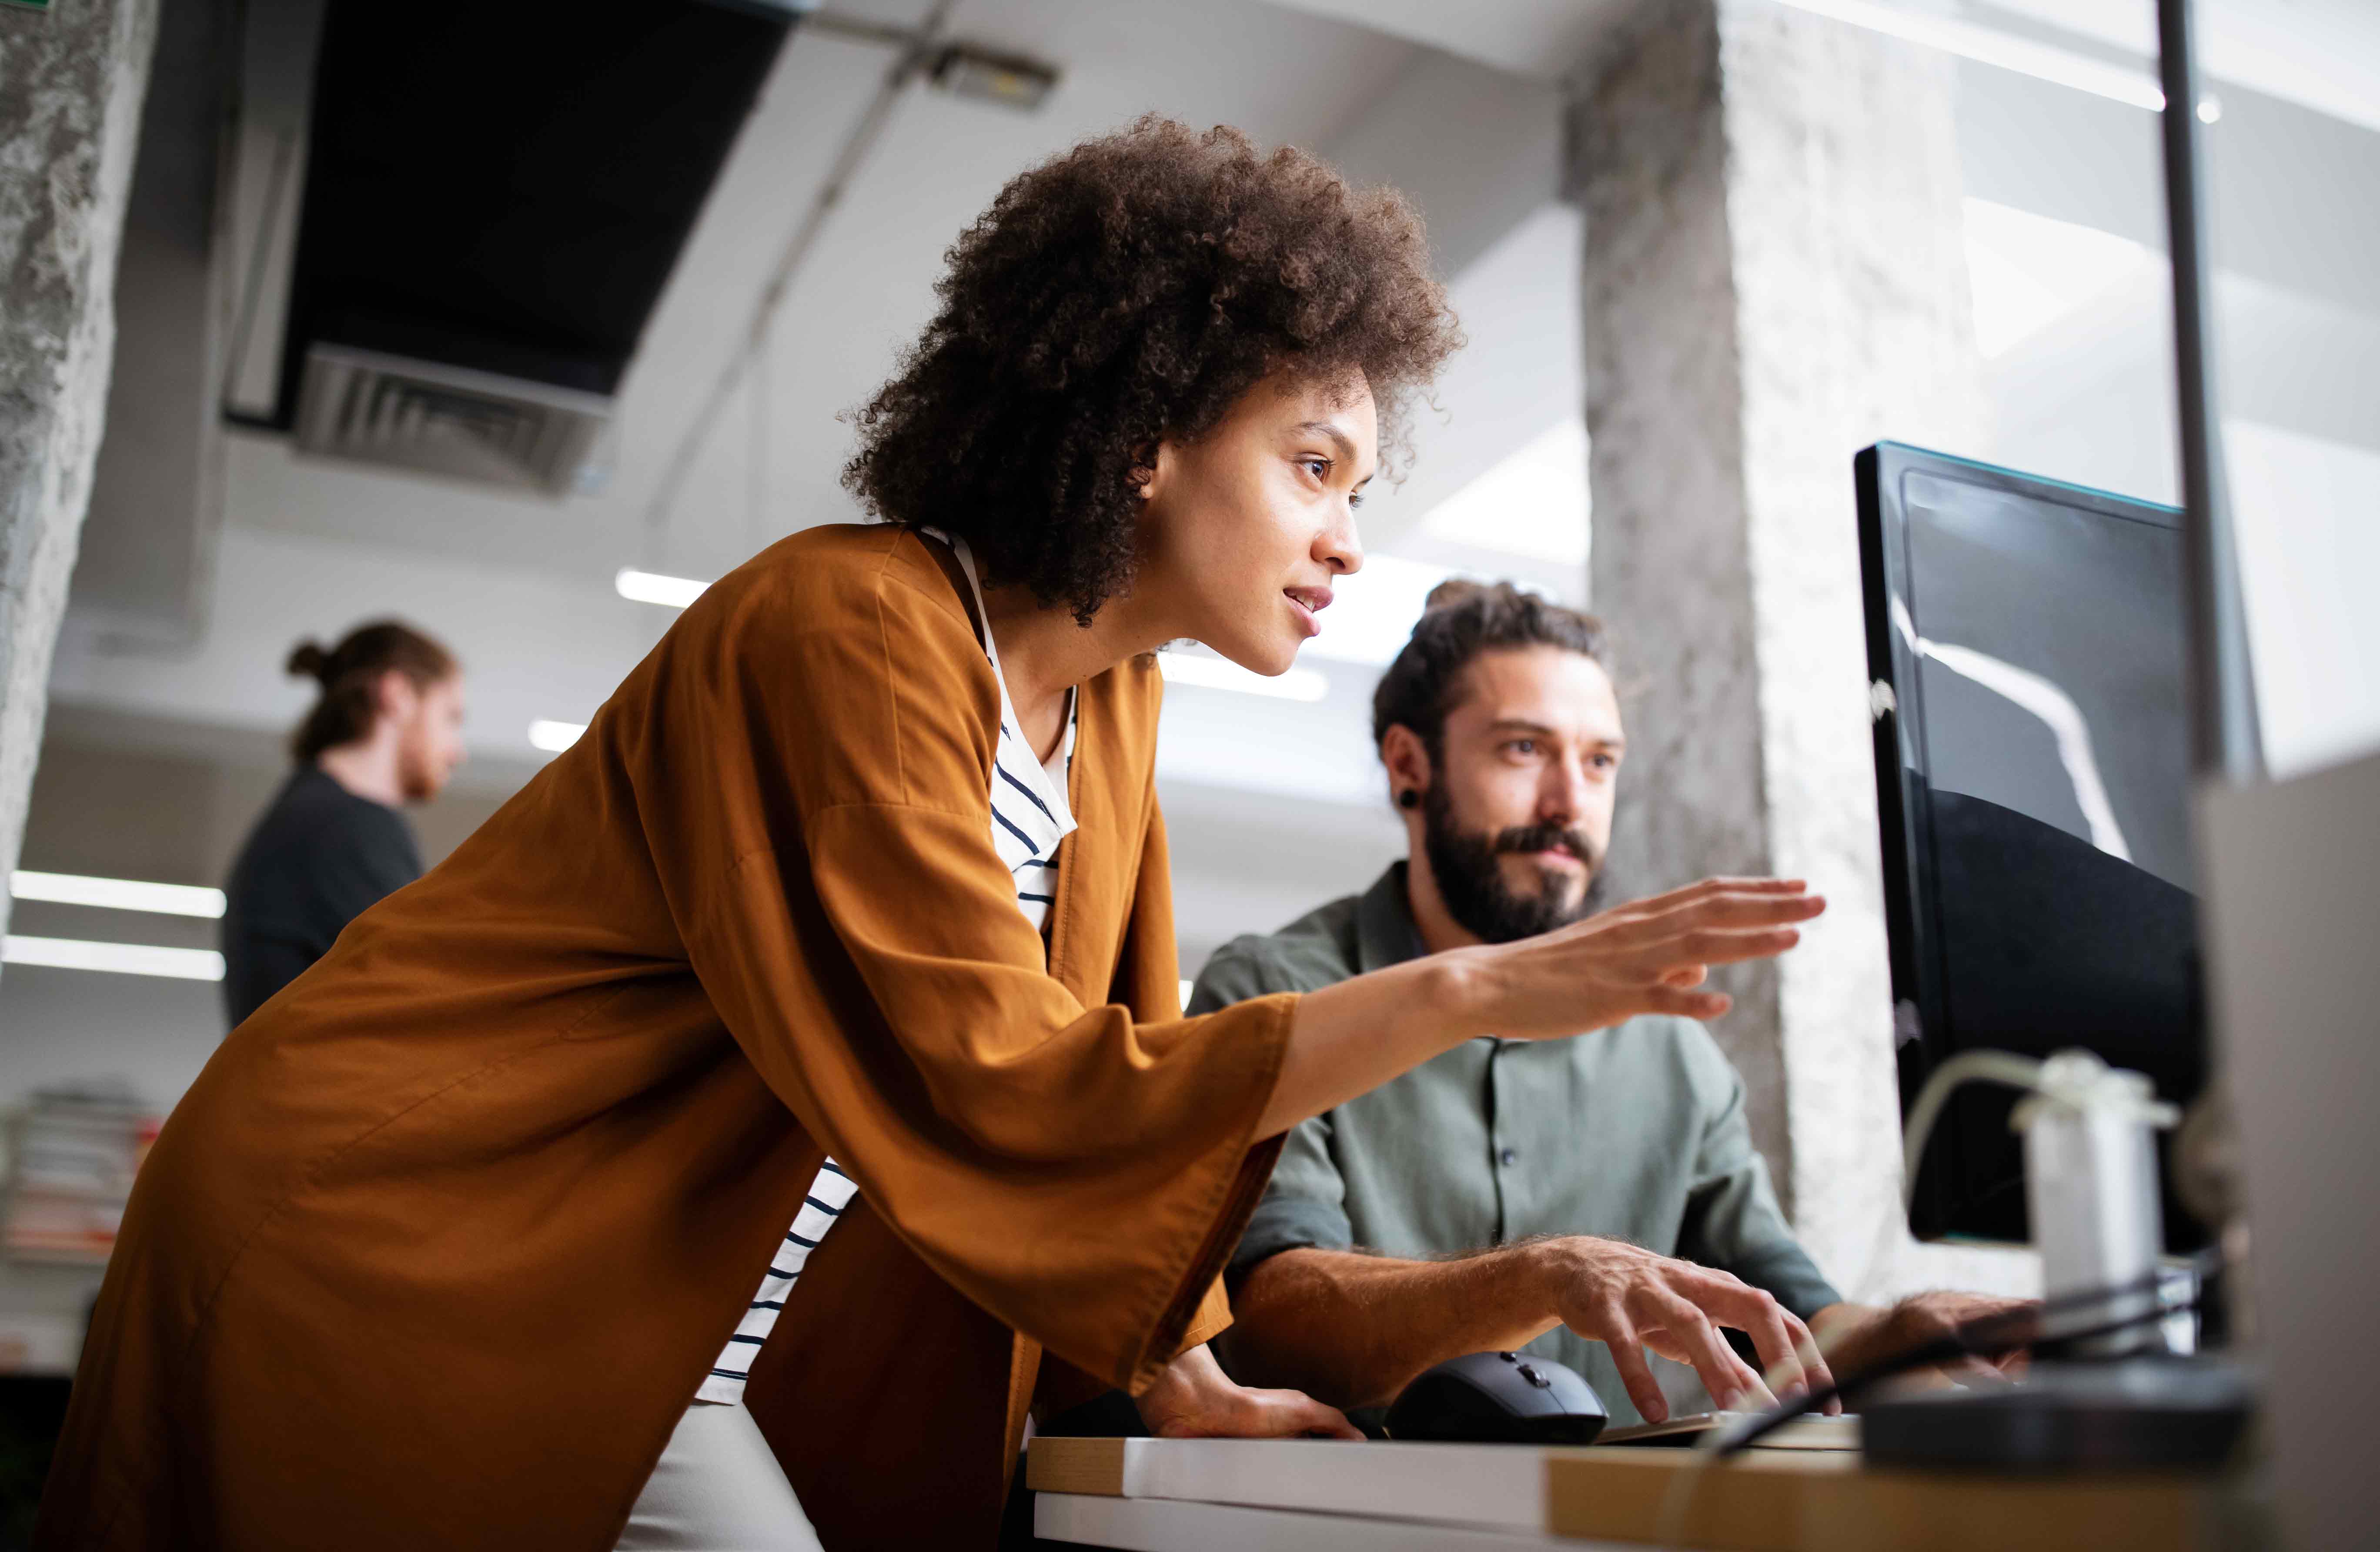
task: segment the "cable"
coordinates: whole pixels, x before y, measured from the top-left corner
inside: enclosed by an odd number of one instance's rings
[[[889,125],[892,110],[906,87],[933,59],[937,42],[956,0],[940,0],[906,42],[869,103],[844,139],[824,182],[783,252],[755,304],[743,338],[695,416],[690,419],[654,491],[646,515],[648,567],[665,570],[660,549],[671,509],[699,453],[707,430],[718,421],[726,404],[768,338],[771,324],[794,279],[865,160]]]
[[[2198,1307],[2204,1293],[2170,1304],[2159,1302],[2151,1308],[2082,1329],[2052,1331],[2038,1328],[2047,1318],[2097,1309],[2158,1291],[2165,1274],[2162,1268],[2143,1277],[2070,1293],[1976,1317],[1954,1327],[1950,1333],[1875,1361],[1853,1375],[1778,1406],[1721,1435],[1711,1448],[1723,1456],[1735,1454],[1779,1427],[1834,1400],[1853,1397],[1899,1374],[1962,1356],[1998,1357],[2025,1348],[2087,1340],[2149,1324]],[[2192,1269],[2203,1283],[2223,1268],[2225,1258],[2217,1247],[2192,1257]]]
[[[751,363],[747,398],[750,442],[747,456],[747,554],[756,554],[764,547],[767,529],[769,465],[768,453],[768,430],[771,418],[773,364],[770,343],[771,329],[764,323],[760,343]]]
[[[1697,1459],[1676,1471],[1665,1490],[1653,1544],[1658,1546],[1681,1546],[1692,1504],[1704,1480],[1714,1469],[1751,1448],[1758,1439],[1835,1396],[1854,1393],[1891,1376],[1961,1355],[1999,1356],[2040,1341],[2019,1340],[1998,1344],[1963,1342],[1956,1335],[1918,1345],[1891,1359],[1869,1366],[1853,1379],[1780,1406],[1737,1431],[1706,1435],[1692,1452]],[[2044,1340],[2062,1342],[2085,1340],[2116,1334],[2197,1308],[2200,1295]],[[1991,1321],[2006,1321],[2014,1314],[2038,1314],[2030,1309],[1983,1317],[1957,1328],[1961,1332]],[[2134,1285],[2121,1285],[2095,1291],[2101,1302],[2138,1291]]]
[[[281,206],[295,157],[297,138],[292,130],[278,132],[258,222],[218,393],[218,406],[223,418],[231,423],[279,430],[274,412],[259,413],[234,408],[233,397],[247,356]]]
[[[1920,1166],[1930,1133],[1951,1091],[1967,1081],[1987,1081],[2037,1092],[2044,1063],[2040,1061],[1995,1050],[1977,1050],[1954,1055],[1932,1073],[1911,1109],[1905,1130],[1904,1151],[1903,1206],[1904,1213],[1913,1201]]]
[[[2118,1116],[2155,1127],[2171,1127],[2181,1119],[2178,1107],[2155,1098],[2145,1077],[2113,1068],[2089,1050],[2069,1049],[2041,1061],[1989,1049],[1954,1055],[1932,1073],[1912,1107],[1904,1138],[1903,1210],[1912,1206],[1925,1141],[1950,1092],[1965,1081],[1991,1081],[2029,1090],[2033,1097],[2020,1102],[2010,1121],[2014,1130],[2026,1131],[2046,1103],[2073,1110]]]

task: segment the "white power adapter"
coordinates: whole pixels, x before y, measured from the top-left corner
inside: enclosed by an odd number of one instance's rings
[[[1904,1204],[1912,1194],[1926,1136],[1949,1092],[1966,1080],[1996,1082],[2031,1091],[2011,1112],[2010,1126],[2023,1136],[2032,1239],[2042,1258],[2045,1295],[2053,1306],[2101,1293],[2076,1326],[2124,1328],[2076,1341],[2077,1352],[2094,1357],[2163,1350],[2166,1338],[2149,1316],[2162,1304],[2158,1285],[2163,1232],[2153,1132],[2178,1123],[2180,1110],[2156,1097],[2147,1076],[2110,1066],[2092,1052],[2072,1049],[2040,1061],[1998,1051],[1962,1052],[1937,1069],[1911,1109],[1905,1148]]]
[[[2178,1123],[2178,1109],[2155,1098],[2149,1079],[2135,1072],[2112,1068],[2088,1051],[2069,1049],[2041,1063],[2032,1093],[2014,1108],[2010,1124],[2023,1135],[2032,1237],[2042,1257],[2046,1297],[2053,1301],[2104,1289],[2135,1290],[2110,1297],[2095,1324],[2141,1323],[2075,1343],[2080,1353],[2114,1356],[2162,1348],[2164,1334],[2147,1316],[2160,1304],[2157,1283],[2163,1236],[2153,1130]]]

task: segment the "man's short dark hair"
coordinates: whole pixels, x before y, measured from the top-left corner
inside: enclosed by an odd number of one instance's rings
[[[949,251],[939,309],[896,375],[856,416],[860,444],[843,479],[871,512],[898,524],[941,526],[968,541],[992,581],[1026,587],[1042,604],[1068,606],[1082,624],[1130,583],[1137,553],[1139,467],[1159,441],[1188,442],[1212,428],[1245,392],[1278,370],[1332,385],[1363,382],[1378,405],[1384,463],[1405,450],[1406,404],[1462,342],[1415,210],[1392,189],[1357,190],[1316,158],[1288,147],[1264,153],[1234,128],[1201,132],[1152,115],[1122,132],[1087,141],[1014,179]]]
[[[1482,653],[1549,645],[1602,662],[1604,629],[1597,616],[1561,605],[1504,581],[1490,584],[1457,578],[1441,584],[1429,594],[1423,617],[1375,689],[1372,721],[1377,748],[1391,726],[1402,724],[1421,738],[1434,768],[1440,760],[1444,728],[1464,672]]]

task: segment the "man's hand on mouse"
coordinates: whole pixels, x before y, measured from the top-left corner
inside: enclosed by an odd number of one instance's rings
[[[1201,1344],[1179,1355],[1135,1400],[1145,1425],[1160,1437],[1321,1437],[1360,1440],[1365,1437],[1339,1411],[1296,1390],[1251,1388],[1237,1385],[1226,1376],[1206,1344]]]
[[[1605,1343],[1636,1409],[1649,1422],[1666,1421],[1670,1409],[1644,1355],[1645,1348],[1693,1366],[1720,1410],[1755,1410],[1773,1405],[1779,1397],[1725,1340],[1721,1327],[1743,1330],[1784,1396],[1803,1394],[1832,1380],[1807,1327],[1769,1294],[1724,1271],[1658,1255],[1622,1241],[1568,1235],[1530,1244],[1530,1259],[1561,1323],[1582,1337]]]

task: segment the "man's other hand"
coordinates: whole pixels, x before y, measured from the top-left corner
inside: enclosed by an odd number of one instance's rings
[[[1886,1308],[1840,1303],[1816,1312],[1811,1324],[1819,1332],[1834,1366],[1847,1376],[1897,1355],[1949,1337],[1965,1322],[2034,1308],[2034,1301],[1942,1291],[1916,1294]],[[1995,1360],[1968,1356],[1916,1371],[1915,1377],[1942,1385],[1985,1388],[2008,1384],[2024,1366],[2025,1353],[2021,1350]]]
[[[1644,1356],[1644,1348],[1693,1366],[1719,1410],[1755,1410],[1832,1383],[1808,1328],[1769,1294],[1724,1271],[1658,1255],[1623,1242],[1583,1236],[1541,1240],[1529,1249],[1562,1323],[1581,1337],[1605,1343],[1636,1409],[1649,1423],[1666,1421],[1670,1410]],[[1748,1335],[1777,1388],[1775,1391],[1741,1359],[1721,1334],[1721,1327],[1741,1329]]]

